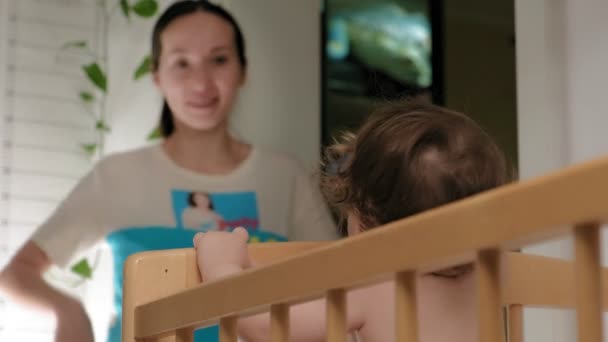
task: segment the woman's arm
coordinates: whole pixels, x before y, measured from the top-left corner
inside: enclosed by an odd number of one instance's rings
[[[56,332],[56,341],[74,342],[79,341],[93,341],[93,334],[89,319],[81,303],[49,286],[42,277],[44,272],[50,267],[51,263],[45,253],[34,243],[30,241],[17,253],[6,268],[0,274],[0,291],[10,299],[26,307],[54,315],[57,323]]]

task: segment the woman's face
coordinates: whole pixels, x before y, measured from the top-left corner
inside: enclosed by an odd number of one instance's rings
[[[234,32],[230,23],[215,15],[205,12],[199,11],[176,19],[160,34],[161,50],[158,68],[154,74],[154,80],[173,112],[176,130],[210,131],[218,129],[225,129],[228,116],[239,90],[244,81],[244,67],[240,64],[234,40]]]

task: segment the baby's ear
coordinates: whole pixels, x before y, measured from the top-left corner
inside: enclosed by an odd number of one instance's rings
[[[238,236],[244,240],[244,241],[248,241],[249,237],[248,232],[245,228],[241,227],[237,227],[231,232],[234,234]]]

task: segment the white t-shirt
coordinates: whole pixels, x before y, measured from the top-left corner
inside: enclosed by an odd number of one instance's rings
[[[238,226],[275,233],[291,240],[325,240],[337,237],[330,215],[317,189],[310,178],[294,160],[288,156],[254,147],[246,160],[235,170],[227,175],[217,176],[203,175],[181,168],[167,156],[159,144],[132,151],[109,156],[100,161],[89,174],[85,176],[48,220],[37,230],[32,239],[44,250],[52,261],[62,267],[67,265],[75,255],[85,251],[111,233],[127,228],[156,226],[206,230],[211,229],[229,229]],[[200,209],[193,197],[196,193],[206,196],[208,202]]]

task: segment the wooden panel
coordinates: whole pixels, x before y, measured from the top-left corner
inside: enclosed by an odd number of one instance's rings
[[[135,342],[134,330],[137,323],[135,316],[135,306],[160,297],[166,296],[200,283],[201,279],[197,268],[194,250],[186,249],[165,250],[161,253],[153,252],[138,253],[128,258],[125,264],[124,273],[125,278],[123,292],[123,314],[122,341]],[[166,342],[176,341],[175,336],[164,336],[161,341]],[[175,315],[175,312],[171,313],[159,313]]]
[[[129,257],[125,264],[125,274],[123,294],[123,328],[122,335],[123,341],[134,341],[135,321],[135,310],[136,306],[200,284],[201,280],[194,249],[173,249],[168,250],[144,252],[135,254]],[[288,243],[267,243],[253,244],[249,246],[251,257],[256,264],[266,264],[282,260],[326,244],[328,242],[292,242]],[[175,340],[174,335],[167,336],[173,329],[164,332],[161,341],[166,342],[171,342]],[[169,312],[159,313],[161,319]]]

